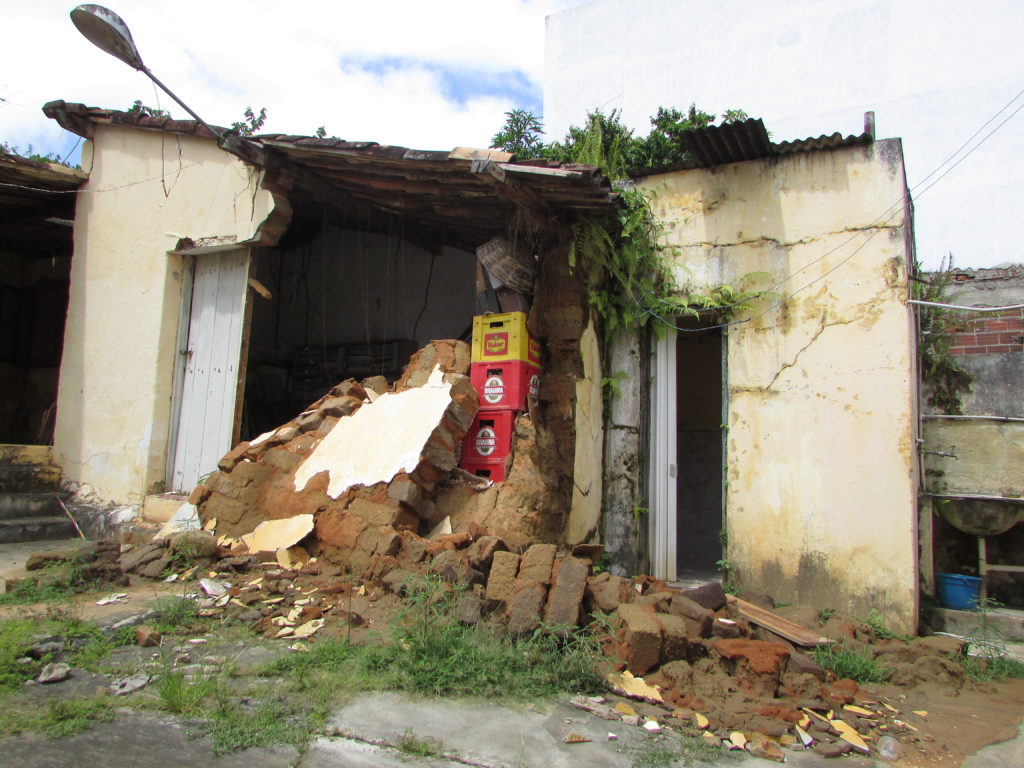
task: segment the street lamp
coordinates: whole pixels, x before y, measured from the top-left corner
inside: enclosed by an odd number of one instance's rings
[[[127,26],[121,17],[109,9],[95,4],[81,4],[70,12],[72,22],[83,36],[102,50],[146,75],[210,133],[217,138],[218,146],[248,162],[263,165],[261,149],[232,131],[217,131],[207,123],[154,75],[144,63]]]

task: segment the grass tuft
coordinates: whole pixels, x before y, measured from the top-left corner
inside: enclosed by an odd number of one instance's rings
[[[680,764],[688,767],[694,763],[712,764],[725,755],[733,756],[720,747],[706,743],[700,736],[684,735],[678,737],[665,735],[660,737],[646,738],[637,744],[627,747],[627,752],[630,756],[632,768],[672,768]]]
[[[397,737],[396,748],[405,755],[426,759],[439,758],[444,756],[443,744],[434,738],[419,738],[411,728],[407,728]]]
[[[205,728],[212,741],[215,754],[221,755],[247,749],[285,743],[291,744],[302,751],[314,732],[323,725],[327,710],[318,708],[308,712],[280,702],[265,702],[252,709],[245,709],[222,699],[211,715]]]
[[[63,602],[80,593],[97,589],[98,581],[90,575],[87,564],[78,558],[66,561],[49,563],[33,576],[18,580],[10,591],[0,595],[0,605],[23,605],[48,602]]]
[[[839,678],[848,678],[860,683],[882,683],[889,677],[890,671],[880,664],[866,651],[859,651],[850,649],[844,646],[837,648],[833,646],[821,646],[813,650],[812,657],[823,668],[834,673]]]
[[[154,689],[165,709],[173,713],[188,716],[203,715],[207,704],[218,692],[218,681],[215,675],[201,674],[190,679],[180,672],[168,670],[157,680]]]
[[[161,596],[153,603],[153,610],[157,613],[152,623],[155,630],[163,634],[168,634],[187,631],[195,625],[198,619],[198,604],[190,598],[174,596]]]
[[[16,735],[27,732],[39,732],[50,738],[58,738],[73,735],[88,729],[96,722],[108,722],[113,719],[114,711],[105,695],[92,698],[78,699],[49,699],[43,705],[8,700],[0,711],[0,732],[9,735]]]

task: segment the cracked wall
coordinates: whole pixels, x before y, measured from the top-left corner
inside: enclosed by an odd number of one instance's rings
[[[872,608],[883,613],[889,626],[908,633],[916,628],[916,521],[914,341],[907,304],[908,218],[904,209],[905,182],[899,140],[888,141],[658,176],[645,181],[675,253],[674,270],[678,285],[703,292],[720,285],[772,291],[739,313],[728,333],[726,510],[727,557],[743,586],[773,594],[777,600],[834,608],[863,616]]]
[[[77,197],[69,306],[60,376],[54,453],[67,481],[88,485],[101,498],[119,503],[139,503],[152,487],[164,481],[185,258],[176,251],[183,239],[214,244],[218,249],[252,243],[275,207],[271,194],[259,188],[260,174],[218,148],[214,141],[101,124],[83,152],[83,165],[91,174]]]

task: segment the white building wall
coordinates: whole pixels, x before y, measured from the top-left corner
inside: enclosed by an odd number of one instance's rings
[[[582,123],[588,108],[621,109],[625,121],[643,135],[657,106],[685,108],[692,102],[710,112],[736,107],[764,120],[775,142],[833,133],[861,133],[864,111],[875,110],[878,137],[901,136],[905,146],[908,183],[914,187],[1022,89],[1024,60],[1018,49],[1024,36],[1024,5],[1013,0],[982,0],[968,4],[946,0],[736,0],[602,0],[549,16],[547,22],[543,116],[549,139],[561,139],[569,125]],[[951,250],[959,266],[986,266],[1023,259],[1011,223],[1024,188],[1024,114],[1019,114],[926,195],[915,190],[918,257],[932,269]],[[894,201],[879,201],[879,213]]]

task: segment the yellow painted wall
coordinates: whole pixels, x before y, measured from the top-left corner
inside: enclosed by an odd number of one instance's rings
[[[150,488],[164,480],[184,261],[176,252],[181,240],[216,238],[220,245],[243,244],[254,239],[274,205],[270,193],[259,189],[260,175],[207,140],[124,127],[99,125],[83,152],[83,167],[91,173],[77,200],[69,307],[60,377],[54,453],[67,481],[86,484],[101,498],[120,503],[139,503]]]
[[[875,608],[895,631],[910,632],[916,627],[916,564],[915,383],[912,326],[907,304],[907,222],[902,204],[905,182],[899,140],[655,176],[644,180],[670,244],[679,250],[674,258],[676,279],[684,291],[707,291],[716,286],[773,288],[779,295],[762,297],[735,318],[749,321],[728,329],[727,554],[744,587],[772,594],[777,600],[833,608],[862,617]]]

